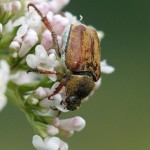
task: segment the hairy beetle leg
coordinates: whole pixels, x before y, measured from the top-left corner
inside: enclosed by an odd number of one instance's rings
[[[61,81],[59,85],[57,86],[59,87],[56,87],[53,93],[54,94],[52,94],[49,96],[48,97],[49,100],[51,100],[51,97],[58,93],[63,87],[64,86],[66,82],[64,81],[65,80]]]
[[[59,49],[58,41],[57,36],[58,35],[54,32],[52,24],[49,22],[46,16],[43,16],[39,9],[33,4],[31,3],[28,4],[28,10],[30,6],[34,8],[41,17],[42,18],[42,22],[44,23],[47,28],[51,33],[53,41],[53,44],[57,54],[60,58],[61,55]]]

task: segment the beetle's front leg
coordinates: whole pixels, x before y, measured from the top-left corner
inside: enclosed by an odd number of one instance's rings
[[[59,83],[58,87],[56,87],[53,93],[49,96],[48,97],[49,100],[51,100],[51,97],[58,93],[63,87],[65,85],[66,81],[67,80],[63,80]]]
[[[34,4],[30,3],[28,5],[28,10],[30,6],[34,8],[41,17],[42,18],[42,22],[44,23],[47,28],[51,33],[53,41],[53,45],[55,49],[58,56],[60,57],[61,55],[59,49],[59,47],[58,42],[57,35],[53,29],[52,23],[49,22],[47,17],[42,15],[42,13],[40,11]]]
[[[48,75],[53,74],[55,74],[57,77],[62,78],[65,76],[61,74],[62,73],[51,71],[43,70],[35,68],[36,69],[31,69],[27,71],[27,73],[31,72],[35,72],[36,73]]]

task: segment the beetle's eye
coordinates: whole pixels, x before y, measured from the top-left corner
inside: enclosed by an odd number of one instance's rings
[[[77,109],[80,105],[81,104],[81,100],[76,96],[69,96],[66,100],[67,108],[68,110],[73,111]]]

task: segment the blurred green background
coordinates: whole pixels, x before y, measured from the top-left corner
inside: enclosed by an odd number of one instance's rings
[[[71,150],[90,150],[94,149],[101,150],[150,150],[150,89],[148,88],[150,83],[150,57],[150,0],[115,0],[111,1],[105,0],[71,0],[71,3],[67,6],[65,10],[69,11],[78,16],[83,15],[83,23],[92,25],[105,32],[105,37],[102,41],[102,59],[107,59],[109,64],[115,66],[116,70],[113,74],[109,75],[102,74],[102,85],[89,102],[82,105],[82,109],[60,116],[63,118],[79,115],[86,119],[87,125],[83,131],[79,133],[77,133],[71,138],[63,140],[68,141]],[[34,133],[24,116],[13,104],[9,104],[0,115],[0,150],[33,150],[31,140]]]

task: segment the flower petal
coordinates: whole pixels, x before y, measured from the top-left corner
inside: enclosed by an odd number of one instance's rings
[[[109,74],[115,71],[115,68],[111,66],[110,66],[107,64],[107,60],[103,60],[101,63],[101,72],[104,73]]]
[[[33,146],[38,150],[46,150],[46,147],[41,137],[37,135],[34,135],[32,141]]]
[[[35,55],[31,54],[29,54],[28,56],[27,54],[26,61],[29,67],[34,68],[35,68],[39,65],[39,61],[37,57]]]
[[[35,49],[35,55],[40,58],[44,58],[48,57],[47,53],[45,49],[42,45],[37,45]]]

